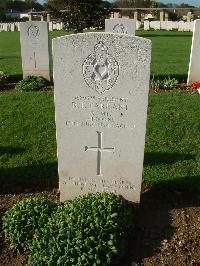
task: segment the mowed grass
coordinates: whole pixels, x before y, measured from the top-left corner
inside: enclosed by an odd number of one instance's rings
[[[152,57],[151,74],[158,76],[171,76],[186,80],[189,65],[190,49],[191,49],[192,33],[172,31],[173,32],[163,31],[145,31],[141,30],[136,32],[138,36],[139,36],[148,38],[152,40]],[[0,70],[6,72],[14,78],[22,75],[19,34],[18,32],[0,32]],[[64,31],[54,31],[50,33],[50,43],[53,38],[64,35],[69,34],[68,32]]]
[[[22,74],[21,54],[20,41],[20,33],[18,32],[0,32],[0,71],[3,71],[10,75],[14,78],[21,78]],[[50,32],[50,47],[51,45],[51,40],[56,37],[59,37],[70,33],[63,31],[52,31],[54,32]],[[51,61],[51,69],[52,67],[52,59]]]
[[[54,119],[54,113],[53,92],[20,93],[0,93],[0,186],[0,190],[7,192],[16,191],[22,186],[38,189],[38,184],[45,188],[56,186],[58,181],[57,172],[56,141],[56,135]],[[150,94],[149,101],[147,130],[143,180],[145,184],[162,184],[168,183],[177,185],[184,188],[195,188],[200,187],[200,126],[199,119],[200,115],[199,102],[199,96],[177,91],[176,93],[164,93]]]
[[[152,39],[152,55],[151,74],[157,76],[164,77],[169,76],[178,78],[179,80],[186,79],[188,74],[190,55],[192,40],[192,33],[188,32],[166,31],[138,31],[137,35],[142,37]]]

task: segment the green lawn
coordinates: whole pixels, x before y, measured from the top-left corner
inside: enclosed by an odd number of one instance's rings
[[[57,184],[57,168],[56,149],[53,92],[17,93],[11,92],[9,93],[0,93],[0,189],[10,192],[11,188],[15,193],[19,186],[38,186],[38,182],[44,188]],[[191,95],[185,92],[175,92],[173,93],[164,93],[150,94],[149,101],[148,119],[145,154],[144,171],[143,179],[145,183],[153,184],[157,183],[162,184],[167,182],[180,185],[186,188],[200,186],[200,126],[199,119],[200,115],[199,102],[199,95]]]
[[[152,55],[152,59],[151,74],[155,74],[157,76],[164,76],[168,75],[186,79],[188,70],[190,50],[192,37],[192,34],[190,33],[160,31],[138,31],[137,34],[139,36],[146,37],[151,39],[153,44]],[[14,77],[22,75],[21,62],[20,53],[19,32],[0,32],[0,70],[6,72]],[[67,34],[63,31],[55,31],[50,33],[50,39],[60,36]]]

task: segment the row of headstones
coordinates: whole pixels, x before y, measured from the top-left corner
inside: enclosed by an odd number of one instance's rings
[[[159,30],[169,30],[188,31],[193,31],[194,23],[195,22],[190,22],[178,21],[180,22],[174,21],[154,21],[148,22],[150,21],[144,21],[144,30],[152,30],[150,29]],[[14,23],[0,23],[0,32],[3,31],[12,31],[10,32],[16,31],[20,31],[20,22],[16,22]],[[49,29],[49,31],[58,30],[62,30],[63,28],[63,24],[62,22],[58,23],[54,22],[50,22],[48,23]],[[136,21],[136,28],[137,30],[141,28],[142,27],[142,23],[140,21]]]
[[[68,200],[80,195],[97,192],[112,192],[123,196],[130,201],[139,203],[142,178],[144,151],[150,73],[151,51],[151,41],[146,39],[127,34],[116,34],[114,29],[128,29],[128,25],[119,22],[110,28],[112,33],[88,33],[67,35],[53,40],[54,83],[58,164],[60,193],[62,201]],[[21,24],[21,40],[23,64],[32,71],[45,77],[49,69],[48,32],[47,22],[29,22]],[[200,79],[200,19],[195,24],[189,76],[190,81]]]
[[[0,23],[0,32],[4,31],[8,32],[6,31],[12,32],[16,31],[20,31],[20,22],[15,22],[11,23]],[[49,31],[58,30],[62,30],[63,28],[63,23],[61,22],[50,22],[48,23]]]
[[[190,22],[178,21],[154,21],[148,22],[150,21],[144,21],[144,30],[149,30],[153,29],[156,30],[166,30],[170,31],[170,30],[187,31],[191,31],[192,33],[194,26],[194,21]]]
[[[16,22],[12,23],[0,23],[0,32],[3,31],[20,31],[20,22]],[[48,25],[49,31],[58,30],[62,30],[64,28],[64,24],[61,22],[49,22]],[[139,29],[141,26],[142,25],[140,21],[136,21],[136,29]]]
[[[23,71],[23,76],[32,75],[43,75],[46,79],[50,80],[49,54],[48,37],[48,23],[44,22],[26,22],[21,24],[21,48]],[[107,19],[105,22],[105,31],[108,32],[124,34],[135,35],[136,24],[134,19]],[[196,20],[195,27],[197,33],[198,24],[200,20]],[[190,83],[198,79],[198,77],[194,77],[196,78],[188,79]],[[194,70],[189,70],[189,76],[194,72]],[[194,37],[198,34],[194,32]],[[43,32],[43,34],[40,33]]]
[[[21,30],[20,29],[20,22],[15,22],[17,23],[0,23],[0,32],[4,31],[8,32],[6,31],[12,31],[12,32]]]
[[[48,33],[49,29],[49,24],[45,22],[34,21],[30,22],[24,22],[20,23],[20,36],[21,48],[22,62],[23,76],[25,77],[29,75],[38,75],[42,76],[48,80],[50,80],[49,51]],[[108,32],[128,34],[135,35],[136,24],[134,19],[106,19],[105,24],[105,31]]]

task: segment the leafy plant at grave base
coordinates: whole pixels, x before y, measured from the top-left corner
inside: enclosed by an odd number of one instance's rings
[[[28,76],[23,79],[24,80],[19,81],[16,85],[16,89],[19,91],[37,91],[41,89],[48,85],[48,81],[44,78],[40,76]]]
[[[169,77],[162,80],[158,79],[155,79],[154,75],[150,81],[150,88],[155,89],[153,90],[162,89],[168,90],[166,89],[172,89],[176,88],[178,84],[178,80],[174,78],[171,78]]]
[[[200,80],[197,81],[192,83],[189,87],[190,92],[192,93],[197,91],[197,89],[200,89]]]
[[[154,89],[155,90],[159,89],[161,85],[161,80],[157,79],[156,80],[154,74],[152,78],[150,81],[150,88]]]
[[[27,251],[37,229],[40,228],[46,224],[55,206],[55,205],[46,199],[39,197],[34,198],[29,198],[22,200],[18,202],[12,207],[7,211],[3,217],[3,229],[6,237],[11,243],[11,247],[18,251]]]
[[[134,219],[133,207],[126,202],[122,198],[110,193],[97,193],[78,197],[72,201],[62,204],[53,214],[46,226],[37,231],[31,247],[31,256],[28,263],[29,266],[37,265],[38,266],[47,265],[51,266],[58,265],[75,265],[79,266],[102,265],[109,265],[114,262],[118,262],[123,256],[127,247],[128,240],[132,231]]]
[[[177,80],[174,78],[171,79],[169,76],[168,78],[166,78],[162,81],[161,86],[165,89],[172,89],[176,88],[178,84],[178,80]]]
[[[6,84],[8,79],[8,75],[1,71],[0,72],[0,88],[3,88]]]

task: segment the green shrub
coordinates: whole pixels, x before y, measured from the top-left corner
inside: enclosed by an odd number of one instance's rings
[[[59,206],[56,212],[54,212],[47,225],[36,232],[36,234],[31,247],[32,256],[30,258],[28,265],[40,266],[45,265],[53,266],[58,265],[65,265],[69,266],[74,265],[80,266],[103,265],[109,265],[114,262],[118,262],[123,256],[127,247],[128,240],[133,226],[133,208],[122,200],[121,198],[113,194],[103,193],[99,193],[95,194],[89,194],[85,196],[80,196],[72,201]]]
[[[8,78],[8,77],[4,72],[0,71],[0,88],[2,88],[6,85]]]
[[[48,85],[48,81],[42,77],[32,76],[28,76],[23,79],[24,80],[19,81],[16,85],[16,89],[19,91],[37,91],[41,89]]]
[[[154,75],[150,81],[150,88],[155,90],[160,88],[161,86],[162,81],[159,79],[155,79]]]
[[[176,88],[178,84],[178,80],[177,80],[174,78],[173,78],[167,77],[169,78],[165,78],[162,82],[162,87],[165,89],[172,89]]]
[[[168,77],[163,79],[163,80],[157,78],[157,79],[153,76],[151,80],[150,81],[150,88],[155,89],[153,90],[161,89],[170,90],[176,88],[177,88],[178,82],[178,80],[177,79]]]
[[[6,237],[11,243],[11,247],[19,251],[23,251],[28,249],[29,245],[32,240],[37,229],[40,228],[46,224],[53,210],[54,205],[46,199],[39,197],[29,198],[22,200],[18,202],[11,208],[6,212],[3,218],[3,229]]]

